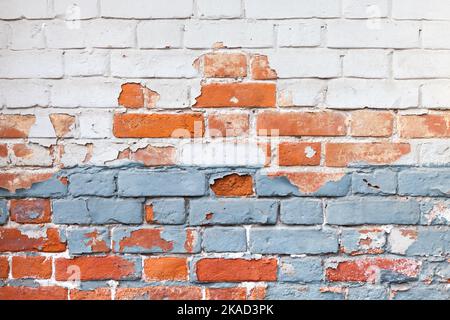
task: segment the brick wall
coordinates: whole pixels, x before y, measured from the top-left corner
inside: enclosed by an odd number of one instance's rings
[[[449,299],[450,263],[450,50],[450,2],[446,0],[128,0],[0,0],[0,299]]]

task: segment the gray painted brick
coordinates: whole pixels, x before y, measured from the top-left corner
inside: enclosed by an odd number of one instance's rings
[[[190,225],[210,225],[219,224],[223,225],[242,224],[276,224],[278,206],[278,202],[273,200],[257,199],[240,199],[210,200],[198,199],[190,201],[190,210],[189,221]]]
[[[327,291],[320,290],[324,287],[320,285],[304,285],[284,283],[274,283],[268,285],[266,295],[266,299],[271,300],[344,300],[344,293]]]
[[[67,230],[67,242],[70,255],[87,254],[93,252],[92,245],[93,245],[92,238],[89,236],[92,234],[96,234],[96,241],[104,241],[106,246],[109,248],[111,244],[111,242],[109,234],[109,230],[106,228],[79,228],[75,229],[71,229]]]
[[[5,224],[8,218],[8,214],[7,201],[5,200],[0,200],[0,224]]]
[[[397,174],[390,170],[376,170],[371,173],[359,173],[355,172],[352,177],[352,184],[353,192],[357,194],[396,194],[397,186]]]
[[[210,252],[241,252],[246,251],[247,247],[246,242],[246,230],[243,228],[241,228],[213,227],[215,228],[206,228],[203,234],[202,245],[205,251]]]
[[[450,170],[432,170],[428,169],[423,171],[417,170],[408,170],[400,172],[398,177],[399,189],[399,194],[403,195],[420,196],[450,196]]]
[[[14,192],[10,192],[4,189],[0,189],[0,197],[37,197],[42,198],[55,197],[59,197],[67,195],[67,185],[63,182],[55,175],[47,180],[33,184],[30,189],[19,189]]]
[[[322,203],[320,200],[304,199],[289,199],[281,202],[280,217],[281,222],[286,224],[301,225],[306,225],[321,224],[323,221],[323,216]]]
[[[153,212],[153,222],[161,224],[185,224],[186,219],[185,199],[152,199],[148,205],[151,204]]]
[[[337,252],[338,248],[338,242],[336,233],[329,231],[295,228],[252,228],[250,231],[250,250],[252,253],[271,254],[309,254],[332,253]]]
[[[362,198],[356,198],[352,200],[339,200],[329,201],[326,208],[326,220],[328,224],[337,225],[351,225],[374,224],[416,224],[419,220],[420,212],[419,203],[414,200],[401,200]]]
[[[316,257],[290,258],[286,257],[281,259],[281,261],[278,278],[279,281],[288,282],[301,282],[305,283],[323,280],[324,274],[321,259]]]
[[[69,191],[72,195],[77,196],[89,195],[94,196],[110,196],[114,195],[115,191],[115,181],[114,181],[116,172],[112,170],[107,170],[109,171],[95,173],[91,174],[83,173],[74,174],[70,176],[69,183]]]
[[[419,228],[417,235],[417,239],[408,247],[405,253],[409,256],[413,255],[422,256],[434,255],[438,256],[450,254],[450,228],[446,227],[435,227],[427,228],[421,227],[423,228]]]
[[[149,172],[141,171],[129,172],[125,171],[118,174],[118,194],[122,196],[136,197],[145,196],[200,196],[205,194],[206,190],[206,179],[204,173],[192,172]]]

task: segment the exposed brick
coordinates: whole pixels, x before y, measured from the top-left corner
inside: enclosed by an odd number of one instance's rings
[[[51,173],[45,172],[40,172],[23,170],[19,172],[10,172],[0,173],[0,190],[0,195],[7,195],[13,192],[16,196],[31,197],[42,197],[61,196],[67,194],[67,185],[60,179]],[[7,189],[8,193],[1,189]]]
[[[200,259],[196,264],[196,271],[197,279],[201,282],[230,282],[253,281],[276,281],[277,277],[277,260],[275,259],[232,259],[212,258]]]
[[[278,154],[280,166],[313,166],[320,165],[321,157],[321,143],[293,142],[283,142],[279,144],[279,154]]]
[[[166,166],[175,164],[176,158],[176,149],[173,147],[157,147],[149,145],[144,148],[138,149],[134,152],[129,149],[127,149],[120,153],[119,159],[129,159],[129,160],[142,163],[146,166]]]
[[[56,136],[60,138],[66,137],[71,131],[72,130],[76,120],[75,116],[70,115],[66,114],[50,114],[49,117],[53,127],[55,131]]]
[[[209,135],[212,137],[233,137],[246,136],[249,131],[249,119],[248,115],[244,114],[213,114],[208,116],[208,121]]]
[[[36,256],[29,256],[25,257],[19,256],[14,256],[12,259],[12,277],[16,279],[24,279],[28,278],[35,279],[49,279],[52,274],[52,257]]]
[[[399,128],[401,137],[406,138],[443,138],[450,137],[450,114],[431,114],[427,115],[410,115],[400,116],[399,121]]]
[[[130,280],[140,278],[141,271],[139,258],[127,258],[119,256],[97,256],[93,257],[84,256],[70,259],[62,258],[55,258],[55,278],[60,281],[73,280],[89,281],[100,280]]]
[[[247,298],[247,291],[245,287],[233,287],[229,288],[206,288],[206,299],[209,300],[246,300]]]
[[[0,279],[7,279],[9,275],[9,262],[7,257],[0,257]]]
[[[122,90],[119,96],[118,100],[118,104],[127,108],[136,109],[144,107],[150,108],[156,106],[156,103],[159,99],[159,94],[156,92],[137,83],[127,83],[122,85]]]
[[[66,250],[66,245],[62,240],[58,229],[53,228],[43,229],[45,230],[35,228],[26,230],[11,228],[0,228],[0,252],[24,252],[28,251],[49,252],[62,252]]]
[[[35,123],[36,119],[34,115],[10,115],[2,114],[0,117],[0,138],[27,138],[29,134],[31,127]]]
[[[267,56],[259,55],[254,55],[251,60],[252,79],[257,80],[272,80],[277,79],[277,74],[275,70],[270,67],[268,58]]]
[[[182,138],[199,137],[203,136],[204,129],[203,118],[202,114],[191,114],[115,114],[113,131],[115,136],[119,138]]]
[[[112,294],[111,289],[107,288],[98,288],[91,290],[87,290],[71,289],[69,294],[70,298],[70,300],[111,300],[112,298]]]
[[[188,277],[187,259],[180,257],[152,257],[144,260],[144,276],[147,281],[186,281]]]
[[[201,95],[197,99],[195,107],[206,108],[239,107],[243,107],[247,108],[254,107],[266,108],[275,107],[276,101],[276,88],[275,84],[263,83],[233,83],[231,84],[217,83],[211,84],[203,84],[201,90]]]
[[[10,219],[18,223],[29,224],[34,224],[47,223],[51,221],[51,208],[49,199],[19,199],[15,200],[13,199],[10,203]]]
[[[78,228],[76,229],[71,229],[67,230],[67,241],[70,255],[84,254],[95,253],[106,253],[110,252],[111,248],[111,242],[108,228]]]
[[[265,135],[296,136],[341,136],[345,135],[347,130],[345,120],[346,122],[345,116],[339,113],[331,112],[285,112],[281,113],[275,112],[265,112],[257,116],[257,126],[258,134],[263,136]]]
[[[254,194],[253,189],[253,181],[252,176],[248,175],[231,174],[214,180],[215,181],[211,184],[211,188],[216,196],[223,197],[243,197],[250,196]]]
[[[204,73],[205,77],[212,78],[238,78],[247,76],[247,57],[243,54],[227,54],[217,53],[215,54],[206,54],[204,57]]]
[[[35,287],[11,286],[0,287],[0,300],[68,300],[68,291],[66,288],[54,286],[42,287]]]
[[[118,300],[201,300],[202,296],[202,292],[200,287],[186,286],[150,286],[152,287],[132,288],[117,288],[115,298]]]
[[[379,165],[392,164],[399,160],[405,155],[411,152],[411,146],[407,143],[327,143],[325,149],[326,165],[332,167],[344,167],[353,164],[368,164]]]
[[[362,111],[356,111],[351,113],[351,135],[358,137],[387,137],[392,135],[393,131],[393,122],[394,118],[392,113],[388,112]]]

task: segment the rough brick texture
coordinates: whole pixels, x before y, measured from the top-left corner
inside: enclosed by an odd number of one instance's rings
[[[438,299],[450,300],[450,0],[211,0],[0,0],[0,299],[128,300],[133,299]]]

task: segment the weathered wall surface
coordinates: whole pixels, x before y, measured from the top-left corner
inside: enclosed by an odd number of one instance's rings
[[[128,0],[0,0],[0,299],[398,299],[449,299],[450,264],[450,2],[446,0]]]

